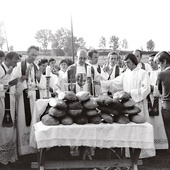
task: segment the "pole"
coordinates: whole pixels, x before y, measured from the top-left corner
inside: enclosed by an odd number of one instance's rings
[[[7,47],[8,52],[9,50],[9,49],[7,37],[5,26],[5,24],[3,24],[5,36]]]
[[[71,40],[72,44],[72,52],[73,64],[75,62],[74,55],[74,46],[73,33],[73,27],[72,18],[72,14],[71,16],[71,38],[72,42]]]

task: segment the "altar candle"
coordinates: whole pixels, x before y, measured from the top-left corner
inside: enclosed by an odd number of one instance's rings
[[[87,77],[91,77],[91,66],[87,66]]]
[[[47,66],[46,69],[46,76],[49,77],[50,77],[50,74],[51,70],[50,66]]]

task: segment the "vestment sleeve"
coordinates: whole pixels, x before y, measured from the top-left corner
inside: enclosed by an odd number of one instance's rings
[[[147,96],[150,92],[150,81],[148,73],[146,71],[144,72],[143,72],[141,76],[143,77],[141,77],[141,81],[139,87],[140,88],[134,89],[133,88],[130,92],[132,98],[135,102],[139,102],[146,98]]]

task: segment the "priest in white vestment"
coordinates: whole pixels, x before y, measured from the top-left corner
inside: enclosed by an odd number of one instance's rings
[[[0,66],[0,121],[0,164],[3,163],[1,164],[7,165],[8,163],[12,163],[14,162],[18,159],[17,154],[17,145],[16,126],[16,121],[15,92],[15,86],[17,83],[18,79],[13,80],[14,78],[12,73],[13,69],[16,65],[19,58],[18,54],[15,52],[10,52],[6,54],[5,59]]]
[[[107,93],[108,91],[112,93],[123,90],[129,93],[134,101],[136,102],[136,106],[138,106],[141,110],[140,114],[144,116],[146,118],[147,122],[150,122],[149,118],[147,101],[146,97],[150,92],[150,86],[149,77],[148,73],[144,70],[137,66],[137,60],[134,54],[129,53],[129,54],[126,55],[124,61],[128,69],[126,69],[126,71],[119,76],[117,77],[113,80],[104,81],[100,81],[101,85],[102,93]]]
[[[36,150],[29,146],[30,134],[30,128],[31,120],[35,104],[36,98],[38,97],[39,93],[39,86],[43,83],[42,75],[40,78],[40,74],[37,74],[38,70],[38,66],[34,63],[39,52],[39,48],[35,46],[30,46],[27,51],[27,58],[19,63],[18,64],[14,71],[14,76],[17,77],[21,77],[21,81],[17,83],[17,107],[18,137],[18,149],[19,155],[24,155],[32,153],[36,152],[34,151]]]
[[[149,75],[146,70],[141,69],[138,65],[137,60],[134,54],[133,54],[130,53],[125,56],[124,61],[127,69],[126,70],[126,71],[119,76],[117,77],[113,80],[104,81],[100,81],[102,92],[105,93],[109,92],[114,93],[117,91],[123,90],[129,93],[134,101],[136,102],[136,106],[138,106],[141,110],[141,112],[139,114],[145,117],[147,122],[150,122],[149,114],[148,112],[148,108],[147,97],[150,92],[150,86]],[[153,156],[155,155],[155,150],[151,150],[147,151],[146,150],[142,150],[140,156],[141,158]]]

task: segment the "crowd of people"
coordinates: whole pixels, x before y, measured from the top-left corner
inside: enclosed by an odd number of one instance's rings
[[[108,55],[106,64],[101,66],[98,62],[99,58],[99,53],[96,49],[91,49],[87,52],[84,48],[77,51],[77,59],[75,63],[71,63],[68,59],[62,59],[58,64],[54,58],[47,59],[46,58],[39,60],[37,65],[35,62],[39,53],[39,48],[35,46],[30,46],[26,52],[27,56],[24,60],[22,56],[15,52],[11,51],[6,54],[2,51],[0,51],[0,163],[6,165],[10,162],[13,163],[18,160],[18,156],[26,155],[37,151],[29,145],[30,135],[30,128],[32,116],[35,105],[37,99],[42,99],[47,97],[47,91],[48,89],[51,97],[57,97],[60,92],[70,90],[76,93],[80,91],[89,91],[93,96],[106,95],[110,95],[111,97],[118,91],[126,91],[136,103],[136,104],[141,110],[140,114],[144,116],[147,122],[152,124],[154,129],[154,135],[155,149],[169,149],[170,143],[170,78],[170,54],[164,51],[149,55],[148,63],[142,63],[142,52],[139,50],[135,50],[131,53],[126,54],[123,59],[124,66],[122,69],[118,64],[119,55],[115,52],[110,52]],[[50,87],[47,89],[46,82],[47,66],[50,66]],[[89,80],[90,82],[90,89],[89,86]]]

